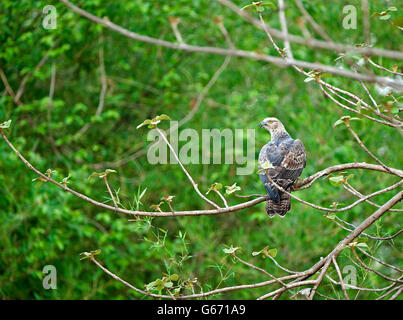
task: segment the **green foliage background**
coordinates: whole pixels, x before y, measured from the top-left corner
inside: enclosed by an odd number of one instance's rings
[[[209,208],[196,194],[178,165],[150,165],[144,155],[115,168],[108,164],[147,148],[146,129],[135,129],[145,119],[164,113],[176,120],[182,119],[191,109],[196,98],[226,57],[171,50],[131,40],[82,18],[57,1],[2,0],[0,4],[0,65],[15,91],[26,73],[34,73],[27,82],[21,105],[16,107],[0,82],[0,123],[12,118],[12,128],[6,131],[9,138],[34,166],[43,172],[52,167],[59,180],[71,173],[70,186],[94,198],[111,203],[103,182],[87,178],[92,172],[112,168],[119,172],[108,179],[124,205],[130,209],[138,192],[147,189],[139,209],[148,210],[165,195],[175,195],[173,205],[176,210]],[[231,245],[240,247],[239,256],[277,275],[283,274],[270,261],[250,254],[268,245],[278,250],[277,261],[292,270],[306,269],[327,253],[347,234],[320,213],[293,200],[293,210],[283,219],[266,217],[263,204],[235,213],[215,216],[134,219],[95,207],[47,183],[38,187],[31,180],[36,176],[16,156],[4,141],[0,141],[0,298],[6,299],[144,299],[109,277],[91,263],[79,260],[79,252],[102,249],[99,260],[113,272],[140,288],[166,274],[179,274],[179,281],[197,278],[196,290],[251,283],[265,280],[265,276],[234,262],[222,250]],[[335,164],[357,161],[373,162],[342,126],[333,129],[332,124],[346,113],[324,97],[315,82],[304,83],[304,78],[292,69],[240,58],[232,58],[230,64],[209,92],[196,116],[182,128],[196,129],[255,128],[264,117],[275,116],[282,120],[291,134],[304,142],[307,152],[307,165],[303,177]],[[227,47],[225,40],[212,19],[221,15],[235,45],[240,49],[255,50],[276,56],[263,33],[214,1],[189,0],[169,1],[111,1],[89,0],[73,2],[92,13],[138,33],[175,42],[168,16],[181,17],[179,28],[186,43],[198,45]],[[335,41],[350,44],[364,43],[360,1],[317,1],[304,1],[305,7]],[[353,126],[366,145],[392,167],[402,168],[402,138],[396,130],[365,120],[353,122]],[[262,193],[263,189],[257,175],[235,176],[236,165],[211,165],[186,166],[204,193],[213,182],[241,185],[243,194]],[[296,192],[297,196],[323,206],[330,206],[333,201],[347,204],[355,200],[341,187],[335,187],[323,178],[306,191]],[[384,21],[372,18],[371,25],[376,47],[403,50],[403,33]],[[397,179],[380,173],[355,171],[351,183],[363,193],[369,193],[394,183]],[[402,266],[402,237],[381,243],[372,240],[367,243],[371,251],[389,263]],[[294,58],[336,65],[336,53],[292,44]],[[371,234],[384,236],[392,234],[401,228],[401,213],[389,213],[367,231]],[[103,43],[108,87],[104,110],[100,116],[94,116],[101,88],[98,52]],[[358,30],[342,29],[342,7],[353,3],[358,9]],[[58,274],[57,290],[45,290],[42,286],[42,268],[49,264],[56,266]],[[52,3],[57,9],[57,27],[54,31],[42,28],[41,8]],[[364,204],[339,216],[357,225],[375,209]],[[383,279],[357,267],[359,285],[371,287],[387,286]],[[267,287],[218,295],[214,298],[254,299],[267,291]],[[291,2],[286,12],[291,33],[302,34],[296,21],[301,14]],[[371,1],[370,13],[384,10],[393,4],[400,10],[393,15],[402,15],[402,1]],[[358,82],[332,76],[330,82],[366,96]],[[56,83],[53,105],[49,119],[49,90],[52,62],[56,68]],[[340,290],[325,282],[320,291],[336,298],[343,297]],[[263,16],[271,26],[280,28],[277,13],[268,11]],[[264,131],[256,131],[256,154],[269,137]],[[354,265],[349,250],[344,250],[339,259],[341,266]],[[351,297],[373,299],[379,294],[350,292]],[[390,68],[398,61],[376,58],[376,62]],[[92,124],[84,135],[75,138],[75,133],[86,123]],[[34,68],[47,52],[51,56],[39,71]],[[377,101],[386,102],[391,98],[381,96],[369,85]],[[391,194],[376,197],[376,202],[387,201]],[[228,197],[230,204],[238,203],[239,199]],[[240,8],[248,1],[234,1]]]

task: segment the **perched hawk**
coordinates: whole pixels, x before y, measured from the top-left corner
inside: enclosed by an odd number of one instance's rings
[[[286,130],[281,122],[276,118],[266,118],[259,123],[259,127],[263,128],[270,132],[271,140],[265,145],[262,148],[259,155],[259,169],[262,170],[262,164],[266,169],[268,163],[268,173],[274,182],[285,190],[289,192],[292,186],[303,170],[306,164],[306,156],[303,143],[299,140],[293,140]],[[290,196],[276,188],[270,181],[264,171],[258,174],[265,187],[269,197],[266,203],[266,212],[271,217],[277,214],[283,217],[291,208],[291,201]]]

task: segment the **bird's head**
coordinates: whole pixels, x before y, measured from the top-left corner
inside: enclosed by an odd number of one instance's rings
[[[269,131],[272,136],[279,132],[284,131],[285,129],[282,123],[276,118],[272,117],[268,117],[259,123],[259,127],[262,128],[267,129],[265,130]]]

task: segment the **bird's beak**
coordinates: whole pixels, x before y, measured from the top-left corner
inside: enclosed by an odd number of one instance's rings
[[[263,126],[265,125],[263,121],[261,122],[260,122],[258,126],[259,126],[259,128],[265,127]]]

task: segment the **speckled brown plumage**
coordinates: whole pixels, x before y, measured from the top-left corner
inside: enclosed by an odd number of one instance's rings
[[[292,186],[300,175],[306,164],[306,157],[303,143],[299,140],[292,139],[285,129],[282,123],[277,118],[267,118],[259,124],[271,133],[271,140],[265,145],[262,148],[259,155],[259,169],[263,169],[260,165],[269,161],[271,168],[266,171],[273,181],[289,193]],[[268,194],[268,199],[266,203],[266,212],[271,217],[277,214],[283,217],[291,208],[291,197],[277,188],[268,178],[265,172],[261,172],[259,176],[265,187]]]
[[[291,198],[288,194],[284,193],[280,194],[280,199],[278,203],[274,202],[272,199],[267,200],[266,203],[266,211],[269,216],[272,217],[277,214],[281,216],[284,216],[291,208]]]

